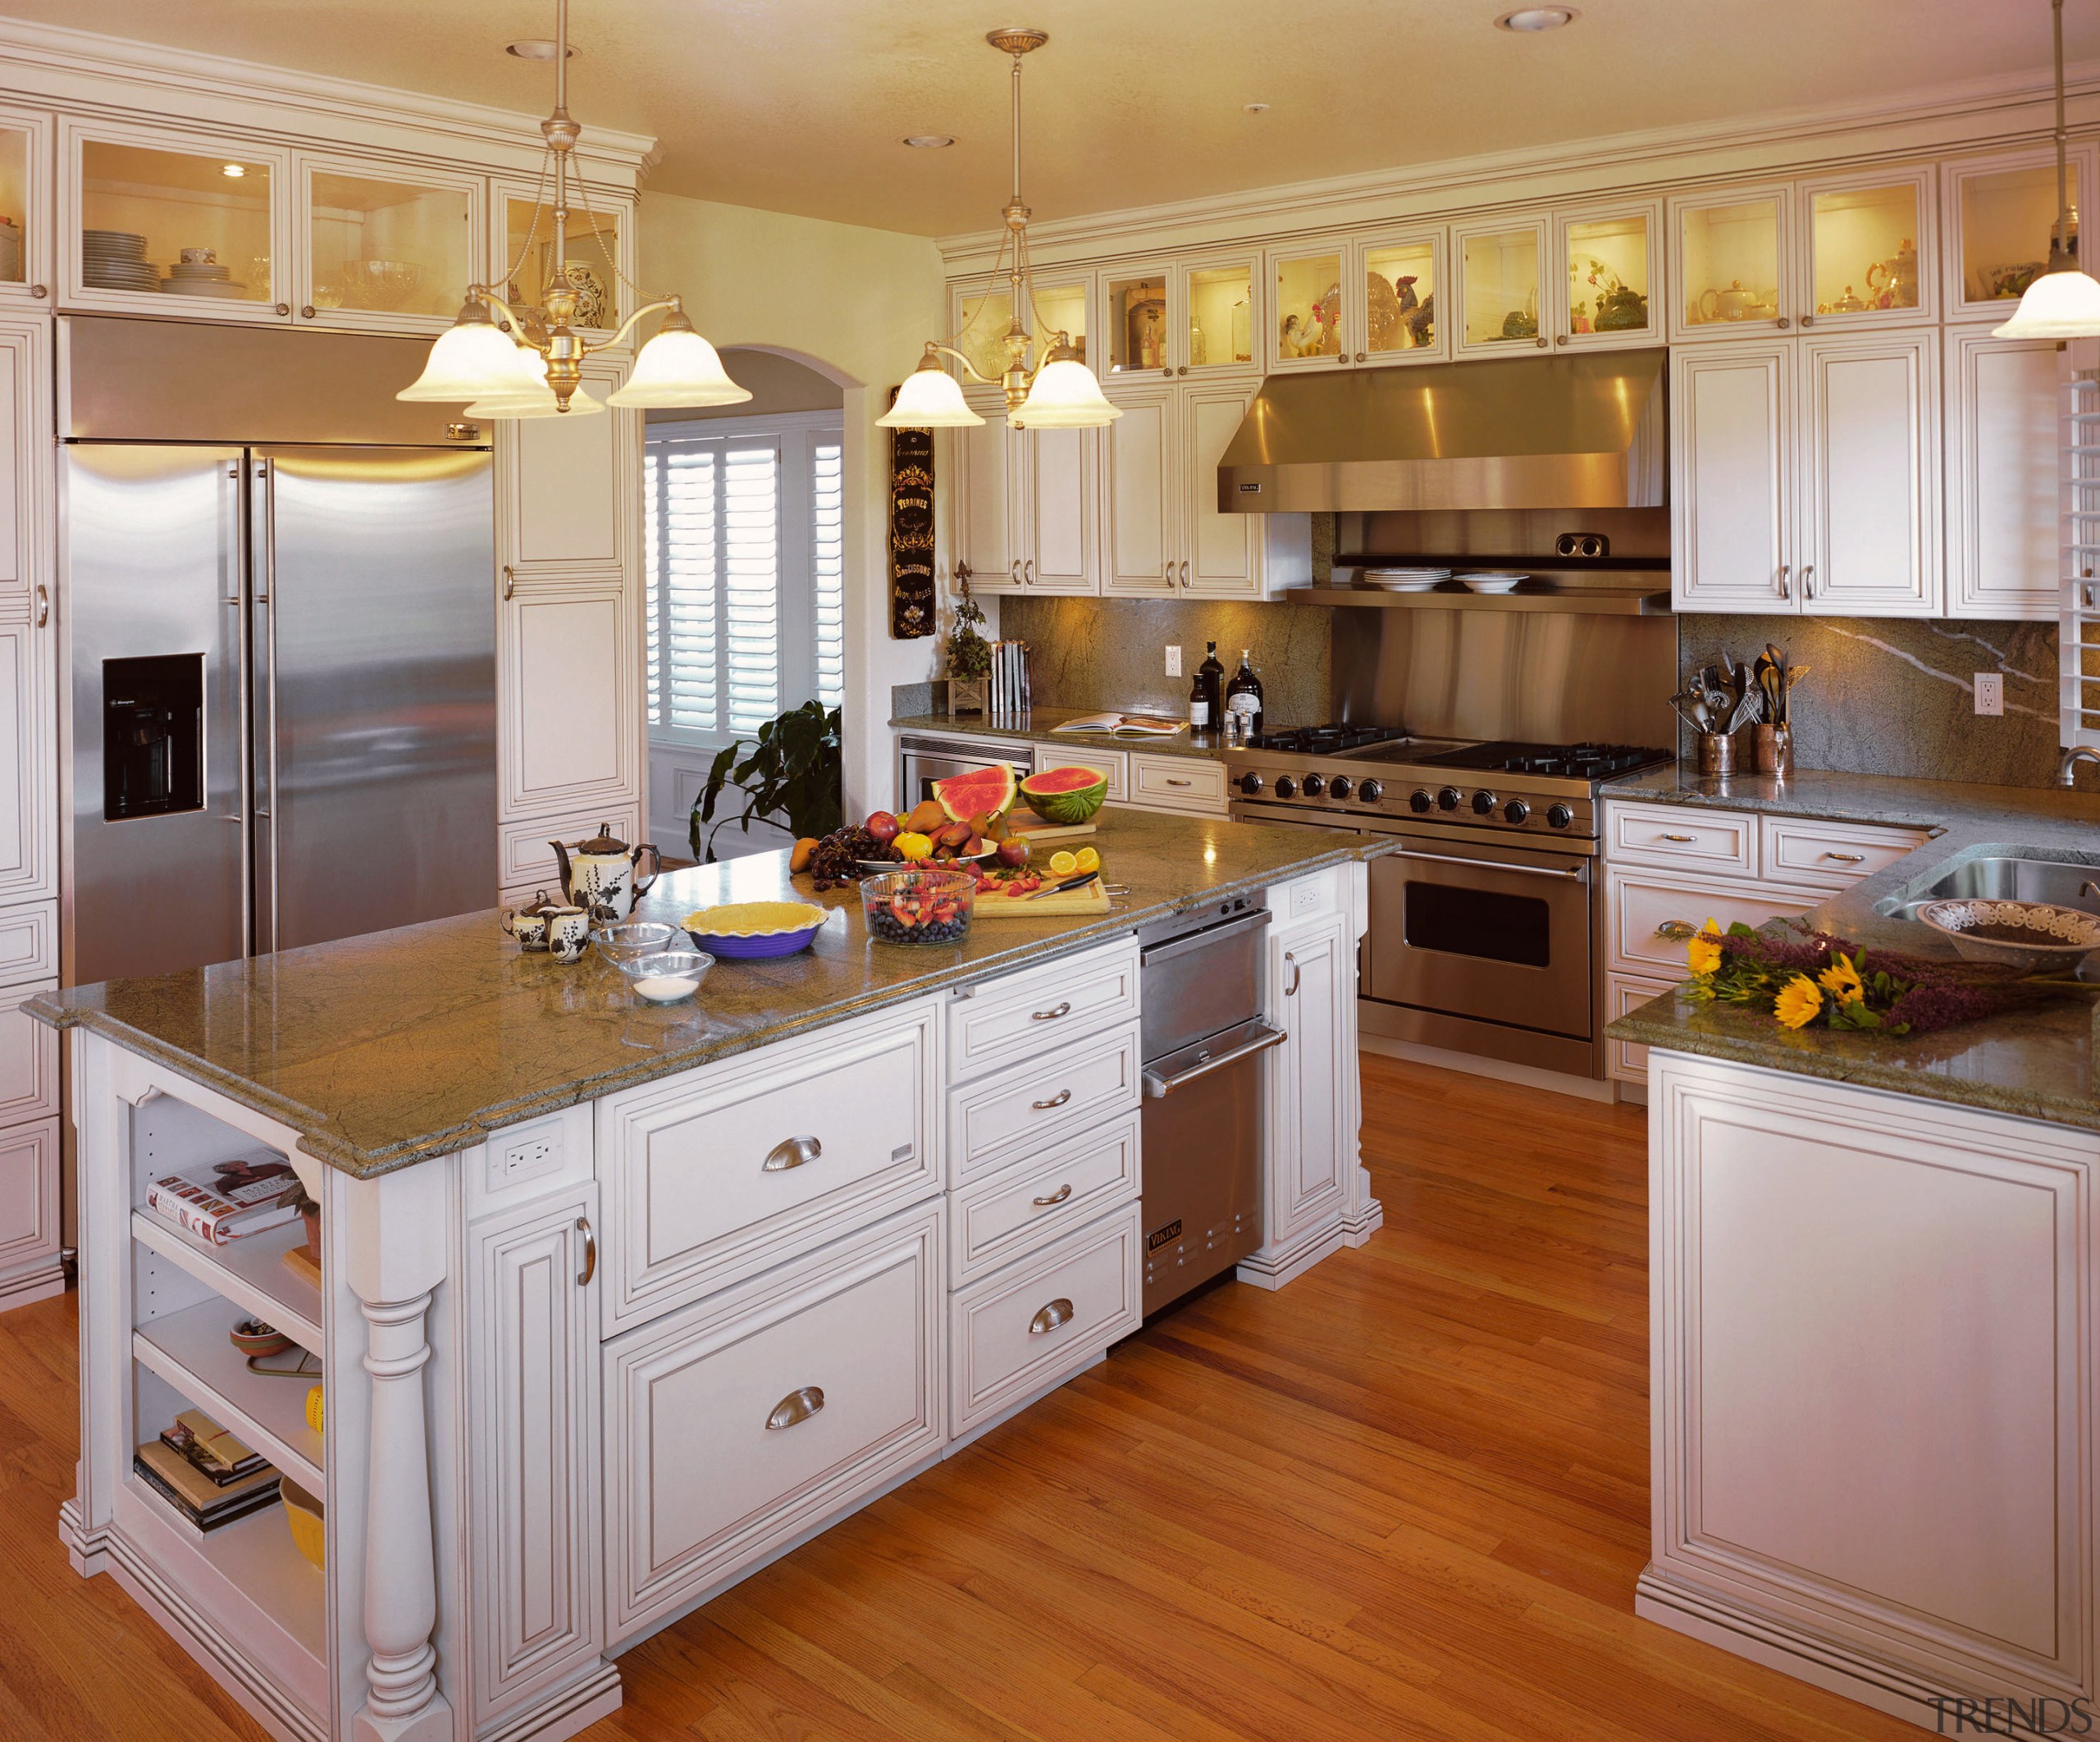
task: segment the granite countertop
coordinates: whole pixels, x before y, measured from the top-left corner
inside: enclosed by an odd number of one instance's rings
[[[718,963],[692,1002],[665,1007],[645,1004],[594,951],[571,966],[518,951],[491,910],[157,978],[117,981],[39,995],[23,1008],[54,1027],[83,1026],[295,1129],[301,1150],[360,1177],[376,1174],[477,1143],[490,1131],[892,1004],[1067,953],[1181,910],[1384,850],[1384,843],[1347,836],[1120,810],[1105,814],[1095,837],[1112,880],[1130,889],[1107,917],[981,921],[958,946],[891,946],[868,937],[856,888],[815,896],[788,879],[785,850],[665,873],[639,905],[636,917],[671,921],[718,901],[813,899],[833,910],[810,951],[772,961]]]
[[[1075,752],[1089,750],[1134,751],[1147,755],[1192,756],[1219,760],[1226,754],[1221,738],[1216,733],[1185,731],[1166,738],[1136,738],[1091,732],[1051,735],[1057,726],[1083,714],[1103,712],[1107,709],[1034,709],[1026,725],[1016,727],[990,725],[981,716],[952,718],[943,714],[892,717],[888,724],[894,729],[974,738],[986,738],[1069,746]]]
[[[1694,1003],[1678,991],[1643,1004],[1608,1027],[1609,1036],[1655,1047],[1943,1100],[2058,1124],[2100,1130],[2100,1087],[2095,1078],[2097,1006],[2074,997],[1989,1020],[1897,1039],[1819,1029],[1792,1031],[1737,1007]],[[1682,764],[1626,778],[1605,787],[1605,798],[1893,825],[1930,830],[1933,837],[1899,861],[1831,897],[1805,917],[1812,926],[1858,943],[1920,955],[1952,956],[1952,947],[1924,926],[1878,912],[1880,906],[1915,899],[1956,864],[2025,846],[2100,868],[2100,799],[2066,790],[1993,787],[1837,773],[1706,778]]]

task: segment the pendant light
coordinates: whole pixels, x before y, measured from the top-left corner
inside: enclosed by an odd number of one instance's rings
[[[395,396],[404,401],[466,402],[469,414],[503,420],[598,412],[605,407],[581,389],[582,365],[587,356],[623,343],[645,316],[664,311],[660,331],[641,346],[628,381],[604,402],[623,408],[716,406],[746,401],[752,396],[728,377],[714,349],[696,332],[676,294],[644,302],[606,340],[587,342],[573,329],[581,299],[568,276],[568,239],[573,157],[582,130],[567,112],[568,0],[557,0],[554,111],[540,128],[546,144],[532,225],[504,280],[508,285],[523,267],[538,227],[537,208],[550,209],[552,235],[548,279],[538,304],[514,308],[486,285],[472,285],[453,326],[436,339],[421,376]],[[599,246],[614,278],[631,293],[636,288],[622,274],[599,235]],[[551,163],[551,201],[546,198]]]
[[[1066,331],[1057,331],[1031,372],[1025,360],[1036,342],[1029,323],[1041,317],[1034,308],[1026,226],[1032,212],[1021,198],[1020,83],[1024,56],[1048,43],[1048,33],[1029,27],[988,32],[986,42],[1011,57],[1013,195],[1002,214],[1006,231],[988,284],[987,299],[1005,271],[1011,317],[1003,342],[1008,363],[997,381],[1003,390],[1010,425],[1015,427],[1080,428],[1105,426],[1123,414],[1108,400]],[[982,426],[986,420],[968,405],[959,384],[941,361],[943,355],[955,358],[975,381],[992,385],[996,377],[985,375],[952,344],[928,341],[918,366],[901,385],[892,408],[877,423],[890,428],[928,428]]]
[[[2070,235],[2062,22],[2063,0],[2052,0],[2054,34],[2055,108],[2058,213],[2046,269],[2027,288],[2013,317],[1992,331],[1993,336],[2015,339],[2066,340],[2100,335],[2100,281],[2079,268]]]

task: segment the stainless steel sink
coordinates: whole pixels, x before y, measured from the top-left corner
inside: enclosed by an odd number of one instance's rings
[[[2047,857],[2038,850],[2016,850],[1983,855],[1953,864],[1929,884],[1879,905],[1886,915],[1910,917],[1922,903],[1942,899],[1980,898],[2044,902],[2100,914],[2100,861],[2084,862]]]

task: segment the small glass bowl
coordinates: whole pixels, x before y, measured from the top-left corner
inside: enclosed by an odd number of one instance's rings
[[[860,887],[869,933],[875,940],[894,943],[959,944],[969,933],[978,885],[975,878],[966,873],[929,866],[906,869],[862,879]]]
[[[714,956],[689,948],[674,948],[615,960],[614,964],[628,980],[632,990],[644,1001],[658,1004],[674,1003],[692,996],[714,964]]]
[[[628,962],[678,946],[678,928],[666,923],[654,922],[626,922],[595,926],[591,933],[594,946],[604,958],[624,971]]]

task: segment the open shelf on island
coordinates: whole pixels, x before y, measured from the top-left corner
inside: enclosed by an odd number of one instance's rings
[[[325,1493],[322,1439],[307,1425],[304,1411],[307,1390],[321,1378],[270,1378],[253,1374],[229,1339],[230,1329],[249,1314],[228,1301],[215,1297],[148,1321],[133,1331],[134,1358],[313,1493]],[[289,1352],[275,1359],[289,1366],[293,1357]]]
[[[299,1220],[221,1245],[212,1246],[150,1210],[133,1211],[132,1236],[231,1302],[314,1350],[322,1347],[323,1310],[320,1288],[284,1263],[285,1252],[304,1247],[304,1225]]]

